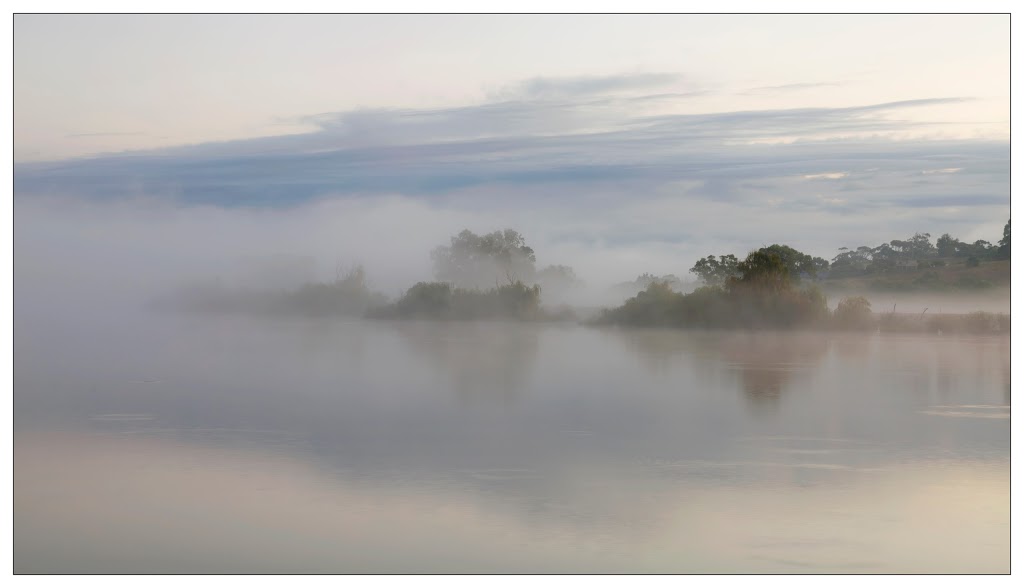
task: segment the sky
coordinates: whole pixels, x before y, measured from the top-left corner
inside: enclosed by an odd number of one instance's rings
[[[428,250],[464,228],[483,232],[509,227],[519,230],[538,253],[538,264],[566,263],[592,284],[628,280],[643,272],[684,275],[697,258],[783,243],[831,259],[841,246],[875,245],[919,232],[996,242],[1010,213],[1010,42],[1009,15],[15,15],[14,29],[15,270],[80,266],[76,258],[61,261],[61,250],[130,263],[146,258],[188,269],[191,261],[264,255],[311,256],[326,274],[336,265],[362,263],[387,291],[429,276]]]

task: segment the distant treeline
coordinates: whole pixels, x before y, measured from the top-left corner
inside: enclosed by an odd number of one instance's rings
[[[873,314],[870,302],[862,296],[848,297],[841,300],[834,311],[829,310],[826,298],[817,284],[803,283],[791,269],[794,260],[779,256],[780,246],[771,246],[751,253],[736,265],[736,275],[729,276],[723,283],[704,286],[688,294],[673,291],[666,282],[655,282],[619,307],[605,311],[592,323],[599,325],[720,329],[803,328],[845,330],[875,330],[887,332],[971,333],[976,334],[1009,333],[1010,321],[1007,315],[978,312],[961,315],[907,315],[892,313]]]
[[[788,327],[813,324],[821,321],[829,313],[825,296],[815,284],[801,284],[799,270],[805,262],[804,255],[786,246],[775,245],[752,252],[742,262],[730,255],[725,258],[730,271],[707,276],[706,285],[688,294],[676,292],[663,282],[655,282],[619,307],[607,310],[595,321],[599,324],[716,328],[755,327]]]
[[[895,274],[924,269],[941,268],[959,261],[966,267],[977,267],[983,260],[1010,260],[1010,220],[1004,225],[1003,238],[995,246],[982,239],[969,244],[944,233],[933,245],[930,233],[918,233],[905,240],[895,239],[875,247],[861,246],[854,248],[840,247],[839,252],[830,262],[820,257],[812,257],[784,245],[773,245],[767,249],[782,257],[792,275],[804,278],[833,279],[874,275]],[[716,256],[712,255],[698,260],[690,270],[706,285],[721,285],[729,278],[739,275],[739,260],[734,254]]]
[[[934,246],[928,233],[919,233],[905,241],[895,240],[877,247],[842,248],[832,262],[803,253],[786,245],[776,244],[753,251],[742,260],[731,254],[700,258],[690,270],[703,284],[692,292],[682,294],[683,285],[677,276],[646,274],[616,287],[635,294],[619,307],[606,310],[593,322],[619,325],[723,328],[826,326],[840,328],[882,328],[865,298],[843,299],[834,313],[829,311],[821,280],[851,274],[890,273],[910,263],[945,263],[942,256],[963,257],[967,265],[1009,257],[1010,227],[1008,220],[998,247],[981,240],[969,245],[944,234]],[[582,284],[571,267],[553,264],[537,271],[534,251],[517,231],[510,229],[479,235],[466,229],[430,253],[436,281],[416,283],[393,302],[369,288],[361,266],[329,283],[308,283],[297,289],[279,292],[238,292],[216,286],[193,290],[180,299],[188,308],[215,311],[238,311],[367,316],[371,318],[457,320],[482,319],[549,320],[574,318],[570,310],[553,311],[542,306],[542,293],[555,299]],[[992,330],[1003,324],[994,319]],[[956,325],[946,325],[948,330],[957,330]]]
[[[436,248],[431,253],[436,281],[416,283],[394,302],[368,286],[364,269],[360,266],[329,283],[308,283],[292,291],[259,291],[230,289],[217,284],[194,287],[179,295],[175,302],[191,310],[218,312],[240,312],[321,315],[350,315],[374,318],[458,320],[481,319],[549,320],[572,318],[569,310],[550,311],[541,308],[541,290],[554,297],[582,284],[571,267],[553,264],[537,271],[535,254],[517,231],[507,229],[482,235],[465,230],[450,239],[450,243]]]
[[[1010,260],[1010,220],[1004,226],[1002,239],[995,246],[984,240],[978,240],[973,243],[962,242],[946,233],[941,236],[932,245],[929,233],[918,233],[906,240],[893,240],[875,247],[860,246],[855,248],[842,247],[828,268],[830,277],[839,277],[861,275],[873,273],[889,273],[902,270],[941,267],[952,261],[962,259],[968,267],[977,266],[982,260]]]

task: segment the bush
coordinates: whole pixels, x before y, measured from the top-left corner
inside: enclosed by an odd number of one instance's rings
[[[650,283],[647,288],[625,302],[621,307],[604,311],[598,322],[613,324],[620,324],[638,326],[680,326],[684,323],[686,312],[685,295],[674,292],[666,282],[655,281]]]
[[[833,316],[834,322],[837,326],[847,329],[870,329],[873,325],[873,318],[870,302],[863,296],[843,298],[839,303]]]
[[[383,305],[386,301],[383,295],[370,292],[365,281],[365,273],[361,267],[352,271],[343,278],[331,283],[308,283],[296,290],[285,295],[280,302],[281,309],[318,315],[325,314],[361,315],[371,308]]]
[[[813,324],[828,316],[827,300],[821,290],[813,285],[800,290],[788,288],[766,288],[734,282],[729,289],[717,286],[705,286],[689,294],[675,293],[664,283],[656,282],[617,308],[604,311],[597,323],[637,326],[661,326],[717,328],[748,327],[792,327]]]
[[[389,314],[408,318],[435,317],[447,316],[451,309],[452,303],[452,285],[445,282],[419,282],[413,286],[393,305],[387,309]]]
[[[526,320],[540,318],[540,286],[529,287],[518,281],[507,285],[485,290],[456,288],[446,282],[420,282],[409,289],[396,303],[373,312],[371,316],[377,318],[406,318],[454,320],[497,318],[506,318]]]

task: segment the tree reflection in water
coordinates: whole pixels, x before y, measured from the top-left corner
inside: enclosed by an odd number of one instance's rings
[[[731,368],[739,372],[741,386],[749,406],[757,413],[776,410],[783,395],[795,376],[808,373],[820,364],[828,351],[828,338],[822,333],[765,332],[728,334],[719,341],[717,353]]]
[[[445,323],[425,321],[397,325],[397,330],[417,355],[426,359],[432,367],[448,376],[459,402],[466,405],[494,402],[507,406],[515,403],[525,388],[538,353],[538,331],[535,325],[496,321],[478,321]]]
[[[655,372],[666,373],[683,365],[689,367],[698,378],[714,388],[723,386],[723,379],[738,372],[740,386],[751,407],[758,412],[775,409],[794,376],[808,373],[822,362],[830,346],[830,336],[824,333],[773,331],[751,332],[713,331],[666,329],[629,329],[618,332],[627,347],[637,355],[646,367]],[[861,336],[859,341],[847,342],[845,348],[862,357],[868,352],[868,340]]]

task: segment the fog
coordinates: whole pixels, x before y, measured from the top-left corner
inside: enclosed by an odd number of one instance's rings
[[[928,317],[938,314],[963,314],[977,311],[1010,314],[1010,288],[1006,287],[995,287],[978,292],[955,293],[945,292],[917,293],[883,293],[867,291],[828,291],[829,302],[832,309],[845,296],[864,296],[871,302],[872,308],[876,313],[886,313],[890,312],[919,314]]]
[[[329,282],[362,265],[370,288],[395,299],[417,281],[434,279],[430,252],[466,228],[481,233],[514,227],[536,253],[536,266],[570,265],[583,283],[560,300],[581,309],[620,304],[630,293],[614,286],[646,273],[692,279],[686,271],[705,248],[654,242],[622,244],[565,240],[561,218],[530,212],[505,216],[395,195],[371,199],[328,197],[282,209],[184,204],[163,198],[15,197],[15,364],[17,572],[177,573],[336,572],[857,572],[1004,571],[1008,566],[1009,339],[1005,336],[607,328],[552,322],[377,320],[348,316],[286,316],[270,313],[199,313],[159,303],[194,285],[216,283],[242,291],[288,291],[311,281]],[[968,297],[871,295],[874,310],[905,313],[1007,308],[1004,291]]]
[[[413,198],[391,196],[371,199],[326,198],[287,209],[235,208],[184,205],[163,199],[100,200],[71,197],[28,197],[15,199],[15,291],[19,312],[48,305],[114,309],[144,305],[187,285],[217,281],[227,286],[254,289],[291,289],[310,281],[330,281],[357,265],[365,268],[369,287],[394,299],[416,282],[434,279],[430,252],[466,228],[480,232],[516,228],[536,252],[538,269],[559,264],[571,266],[583,283],[562,301],[585,306],[621,304],[624,295],[611,289],[612,284],[633,280],[643,272],[685,276],[689,263],[674,247],[658,243],[616,246],[560,241],[557,220],[540,217],[515,219],[502,215],[443,208]]]
[[[15,19],[15,138],[13,254],[14,564],[15,573],[724,573],[1006,573],[1009,569],[1010,388],[1009,243],[1010,170],[1007,15],[546,16],[340,15],[18,15]]]
[[[286,291],[310,282],[329,282],[360,266],[365,270],[368,287],[394,300],[416,282],[436,279],[430,253],[465,228],[481,233],[508,228],[516,229],[535,252],[537,270],[553,264],[570,266],[580,280],[569,289],[542,291],[541,300],[548,305],[567,304],[584,310],[618,305],[642,287],[625,285],[644,273],[679,276],[681,291],[690,291],[700,283],[687,269],[713,246],[645,241],[621,244],[567,238],[559,217],[523,211],[517,216],[439,206],[424,200],[396,195],[371,199],[328,197],[288,208],[258,208],[187,205],[157,197],[105,200],[81,197],[15,197],[14,265],[16,313],[140,309],[192,286],[214,284],[242,291]],[[901,293],[825,289],[832,309],[845,296],[866,295],[876,312],[920,313],[1009,312],[1009,288],[999,287],[978,291]],[[506,279],[502,273],[484,279]]]

